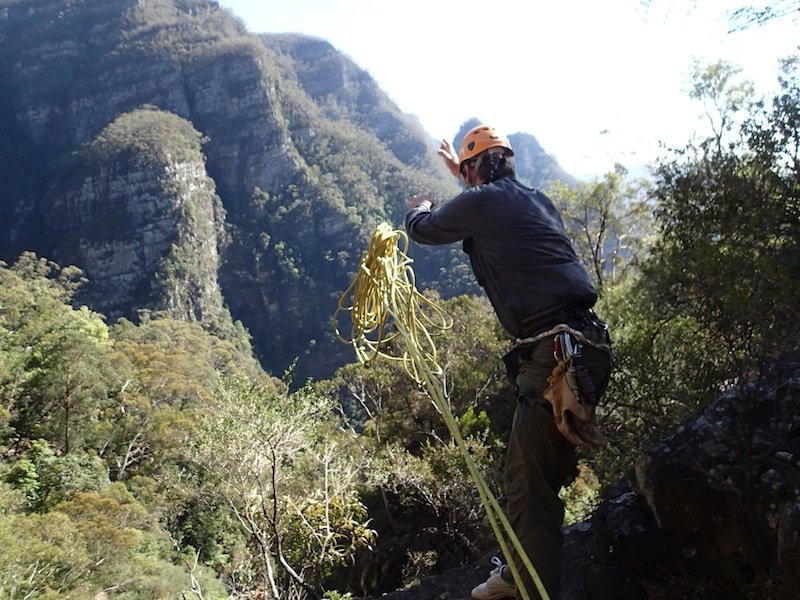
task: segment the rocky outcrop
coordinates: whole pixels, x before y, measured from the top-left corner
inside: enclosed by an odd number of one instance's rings
[[[649,449],[636,462],[630,486],[621,485],[616,494],[599,509],[591,521],[592,537],[586,557],[586,598],[592,600],[650,598],[798,598],[800,587],[800,532],[797,515],[800,511],[800,353],[777,359],[758,381],[730,388],[719,399],[669,437]]]
[[[189,123],[172,114],[152,109],[143,109],[119,117],[100,134],[93,144],[76,159],[71,172],[55,186],[43,219],[46,229],[53,234],[53,258],[80,264],[88,280],[80,299],[111,318],[123,316],[135,319],[139,310],[161,311],[178,320],[218,322],[224,310],[217,277],[224,236],[224,212],[213,182],[206,172],[198,134]],[[131,139],[136,139],[136,148],[131,147]]]

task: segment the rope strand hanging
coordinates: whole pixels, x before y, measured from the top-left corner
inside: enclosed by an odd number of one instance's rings
[[[379,358],[401,363],[408,374],[417,384],[424,384],[464,457],[495,536],[505,556],[511,556],[506,536],[520,557],[543,600],[550,599],[534,567],[527,556],[498,502],[485,481],[471,456],[449,407],[439,376],[443,373],[438,363],[435,345],[428,327],[444,330],[452,327],[452,320],[443,309],[416,290],[414,273],[411,267],[412,260],[407,256],[408,238],[405,232],[392,229],[387,223],[381,223],[373,234],[368,252],[363,258],[354,281],[340,299],[334,317],[334,329],[339,340],[353,346],[357,359],[368,368]],[[346,338],[341,334],[337,325],[343,312],[349,312],[353,322],[350,337]],[[512,560],[507,564],[516,582],[522,581]],[[531,600],[525,588],[519,588],[524,600]],[[396,346],[400,356],[388,351]]]

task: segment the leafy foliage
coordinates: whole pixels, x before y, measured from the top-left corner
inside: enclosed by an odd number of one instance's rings
[[[566,221],[565,225],[578,255],[592,278],[594,286],[601,294],[622,282],[630,270],[635,269],[645,257],[653,237],[652,204],[650,197],[649,183],[645,180],[630,182],[626,179],[627,171],[623,166],[618,164],[613,172],[606,175],[604,179],[567,186],[559,182],[551,183],[546,192],[561,209]]]
[[[601,312],[611,321],[615,344],[616,371],[604,401],[604,423],[614,442],[593,462],[603,482],[611,483],[629,468],[631,458],[655,437],[667,433],[730,384],[743,383],[758,373],[769,358],[798,344],[796,309],[798,293],[798,219],[796,146],[798,97],[794,59],[784,63],[783,93],[773,100],[771,111],[751,99],[745,120],[734,118],[745,101],[741,93],[749,87],[734,79],[739,70],[723,62],[698,71],[693,95],[726,114],[717,117],[712,109],[708,115],[715,123],[712,136],[663,158],[654,169],[657,235],[646,260],[641,263],[641,275],[605,292]]]
[[[182,320],[146,309],[109,324],[103,315],[79,304],[84,274],[28,252],[0,268],[0,592],[3,597],[91,598],[104,589],[123,599],[245,596],[265,593],[295,599],[382,593],[472,559],[491,535],[462,457],[430,399],[395,365],[344,365],[329,378],[304,385],[308,375],[335,371],[345,351],[332,351],[329,316],[343,284],[356,269],[366,238],[380,220],[401,224],[410,190],[426,190],[443,202],[459,190],[435,160],[430,139],[392,105],[368,75],[320,41],[293,36],[249,37],[242,24],[206,0],[161,0],[133,3],[5,2],[0,17],[4,60],[0,62],[0,205],[14,224],[0,224],[4,248],[69,247],[69,236],[56,242],[33,235],[49,215],[50,182],[82,186],[87,174],[137,163],[158,171],[173,160],[209,164],[203,182],[221,191],[207,208],[190,184],[165,176],[162,190],[184,198],[175,240],[155,282]],[[532,138],[513,137],[521,178],[544,188],[562,208],[573,242],[602,295],[597,312],[613,326],[616,369],[599,414],[611,444],[599,454],[582,456],[582,477],[563,493],[570,522],[586,518],[606,488],[624,475],[641,449],[691,415],[727,385],[746,381],[774,354],[797,343],[800,91],[795,58],[784,61],[780,94],[770,103],[758,100],[732,64],[696,65],[690,95],[705,106],[713,134],[659,160],[650,183],[630,182],[622,166],[600,180],[573,185]],[[419,286],[444,304],[456,325],[436,339],[448,401],[474,459],[500,498],[503,448],[514,407],[500,359],[508,344],[485,298],[476,294],[468,264],[457,246],[411,250]],[[254,333],[220,311],[199,309],[182,283],[195,277],[216,284],[216,268],[200,262],[193,235],[225,248],[222,282],[226,301]],[[105,241],[123,240],[127,219],[106,206],[86,222]],[[308,365],[280,381],[267,375],[253,355],[252,341],[265,365],[289,364],[298,357]],[[22,126],[10,116],[25,113],[23,101],[52,111]],[[124,91],[107,84],[130,69],[144,77]],[[350,84],[322,86],[321,69]],[[251,163],[249,150],[273,144]],[[15,171],[38,160],[36,170]]]
[[[75,291],[74,283],[79,274],[75,269],[61,269],[53,263],[25,253],[12,269],[0,269],[2,304],[0,308],[0,326],[7,332],[3,354],[3,399],[6,407],[11,407],[10,422],[20,439],[46,437],[58,440],[65,453],[76,443],[80,444],[92,435],[88,426],[104,404],[95,402],[97,397],[105,395],[111,383],[107,352],[110,345],[107,328],[100,315],[83,308],[75,310],[65,303]]]
[[[192,160],[200,154],[202,137],[189,122],[171,113],[159,110],[152,106],[146,106],[131,112],[120,115],[92,140],[89,149],[95,160],[112,163],[131,156],[157,167],[163,164],[165,154],[177,163]]]
[[[45,514],[5,513],[0,518],[0,584],[5,598],[37,597],[54,599],[69,596],[89,599],[102,589],[115,589],[120,598],[177,597],[188,587],[188,576],[165,559],[169,546],[163,531],[154,526],[148,513],[121,484],[112,484],[97,492],[78,492],[72,500],[59,504]],[[223,588],[205,576],[200,578],[208,591],[220,594]]]
[[[374,535],[367,525],[367,515],[356,491],[360,463],[351,438],[336,429],[327,417],[332,403],[306,389],[291,394],[272,385],[253,386],[247,379],[237,378],[221,384],[217,392],[215,410],[201,422],[194,458],[206,473],[215,492],[230,508],[248,537],[253,554],[248,559],[248,579],[237,583],[244,590],[259,586],[273,590],[321,590],[332,566],[346,564],[355,551],[370,544]],[[230,570],[245,572],[238,565],[230,564]]]
[[[718,132],[712,144],[688,149],[681,159],[661,164],[657,172],[658,219],[663,231],[647,271],[656,286],[655,290],[665,307],[695,318],[706,341],[721,349],[720,364],[731,376],[741,378],[761,368],[767,358],[800,340],[796,318],[796,300],[800,289],[797,269],[798,243],[798,220],[796,142],[800,133],[795,111],[800,101],[794,60],[786,64],[783,95],[776,99],[773,112],[762,117],[753,111],[742,127],[742,135],[725,143]],[[739,107],[738,86],[724,85],[736,71],[724,71],[706,91],[725,106]]]
[[[45,440],[32,441],[30,450],[26,453],[25,458],[16,462],[6,475],[6,481],[24,494],[28,510],[32,512],[46,513],[60,503],[69,499],[77,492],[98,491],[110,483],[105,465],[98,457],[75,452],[58,457]]]

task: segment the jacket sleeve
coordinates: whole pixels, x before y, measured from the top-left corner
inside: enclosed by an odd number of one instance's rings
[[[479,230],[480,220],[478,206],[482,200],[479,192],[475,190],[467,190],[439,207],[435,212],[423,206],[418,206],[407,213],[405,221],[406,230],[410,238],[418,243],[430,245],[439,245],[451,243],[462,240],[472,235]]]

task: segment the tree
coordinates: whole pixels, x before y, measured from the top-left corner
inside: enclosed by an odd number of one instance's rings
[[[65,597],[65,593],[74,592],[91,562],[75,525],[65,514],[14,514],[0,518],[0,593],[4,598],[19,599],[35,597],[54,600]]]
[[[51,324],[48,331],[33,343],[27,368],[35,370],[26,398],[20,406],[20,424],[25,423],[29,433],[59,440],[59,444],[65,453],[69,453],[73,447],[91,439],[91,425],[108,402],[112,375],[108,353],[110,346],[107,329],[100,316],[83,307],[78,310],[65,309]]]
[[[111,341],[102,316],[83,307],[76,309],[69,304],[80,280],[80,272],[73,268],[64,268],[30,254],[23,254],[13,267],[0,269],[0,326],[7,331],[4,342],[0,387],[18,441],[41,437],[58,442],[58,447],[68,454],[76,444],[91,443],[97,417],[107,403],[113,377],[108,358]]]
[[[109,484],[108,474],[105,464],[97,457],[78,452],[57,456],[46,441],[40,439],[32,442],[30,450],[12,466],[5,478],[14,488],[19,490],[25,495],[28,511],[45,513],[61,502],[69,500],[78,492],[90,491],[98,491]]]
[[[747,80],[736,81],[736,76],[741,73],[741,68],[726,61],[721,61],[711,64],[706,64],[699,60],[695,60],[692,67],[689,97],[700,102],[703,106],[714,136],[701,144],[707,152],[725,153],[728,149],[724,145],[732,135],[736,135],[736,127],[741,124],[741,116],[750,114],[755,105],[753,83]],[[729,143],[735,144],[740,141],[732,138]]]
[[[729,21],[733,31],[746,29],[752,26],[761,26],[772,20],[777,19],[792,18],[797,19],[800,8],[800,3],[796,0],[774,0],[770,3],[757,7],[751,5],[738,8],[733,11]]]
[[[610,287],[618,285],[631,269],[644,259],[653,236],[652,202],[649,198],[649,183],[645,180],[631,182],[626,179],[627,172],[624,166],[617,164],[613,173],[607,173],[603,179],[569,186],[556,182],[548,188],[547,193],[556,204],[560,205],[567,230],[580,259],[590,274],[596,288],[601,294]]]
[[[769,357],[800,344],[800,327],[795,319],[800,286],[797,255],[800,244],[798,197],[798,141],[800,137],[800,92],[794,59],[785,61],[781,94],[774,98],[769,111],[762,102],[748,102],[748,111],[740,114],[738,95],[743,88],[734,82],[735,67],[722,63],[699,71],[692,96],[725,113],[720,116],[708,113],[718,125],[708,139],[688,143],[686,147],[659,161],[654,170],[655,215],[659,234],[648,258],[641,264],[641,275],[604,294],[603,313],[612,322],[616,365],[611,385],[603,398],[601,421],[612,442],[594,461],[604,483],[612,483],[628,469],[629,457],[713,399],[722,387],[745,382],[757,373]]]
[[[797,190],[797,164],[784,160],[792,155],[798,134],[798,121],[794,118],[800,105],[795,73],[787,70],[788,79],[782,82],[785,93],[775,101],[776,111],[765,116],[762,109],[752,112],[737,136],[726,143],[719,135],[732,127],[717,131],[711,145],[688,146],[676,159],[662,162],[656,171],[657,217],[663,233],[646,268],[662,306],[697,320],[704,342],[715,346],[722,372],[740,379],[759,369],[772,354],[797,342],[798,329],[794,318],[798,288],[796,258],[798,233]],[[731,97],[728,87],[708,89],[708,93],[723,110],[734,111],[739,104],[724,101]],[[716,65],[709,68],[712,73],[720,67]],[[728,116],[722,122],[732,122]]]
[[[251,589],[261,585],[276,597],[297,598],[319,598],[330,569],[352,559],[353,553],[371,542],[373,532],[367,527],[366,514],[356,492],[359,469],[359,453],[350,436],[343,434],[331,420],[332,401],[314,394],[307,387],[291,394],[272,385],[254,385],[242,375],[221,381],[213,410],[200,424],[194,456],[219,498],[223,500],[251,540],[254,560],[251,580],[239,583]]]
[[[121,483],[112,484],[92,492],[80,492],[48,512],[26,514],[17,510],[6,499],[8,492],[5,484],[0,483],[0,498],[4,503],[0,518],[0,596],[11,599],[38,598],[54,600],[67,597],[82,599],[96,598],[100,591],[113,591],[115,595],[133,600],[152,598],[180,598],[190,587],[190,576],[168,560],[172,551],[169,539]],[[213,597],[223,597],[222,586],[204,573],[197,573],[194,589],[203,589]]]

